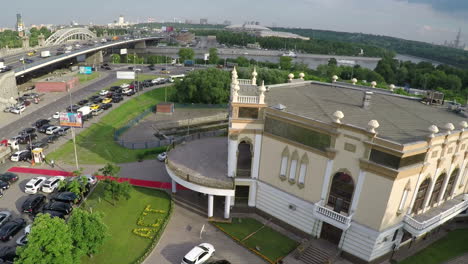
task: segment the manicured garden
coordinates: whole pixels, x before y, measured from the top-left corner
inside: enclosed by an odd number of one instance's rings
[[[461,229],[452,231],[445,237],[434,243],[417,254],[406,259],[398,263],[407,264],[437,264],[442,263],[449,260],[468,252],[468,243],[466,243],[468,236],[468,229]]]
[[[171,200],[167,193],[159,190],[137,187],[133,187],[130,200],[121,199],[114,205],[103,197],[105,183],[100,183],[93,192],[83,207],[94,212],[102,212],[104,216],[103,220],[108,227],[110,236],[98,254],[94,255],[92,258],[84,257],[81,263],[86,264],[97,263],[101,264],[110,263],[140,263],[153,248],[163,231],[171,213]]]
[[[149,153],[153,154],[158,152],[162,152],[165,148],[146,149],[137,149],[133,150],[122,147],[114,141],[114,131],[128,123],[131,120],[149,108],[164,100],[164,89],[155,89],[139,95],[134,95],[134,97],[110,110],[111,112],[102,118],[99,122],[92,125],[76,137],[78,157],[80,164],[97,164],[133,162],[138,160],[146,154]],[[48,154],[48,158],[54,160],[71,164],[74,163],[74,152],[72,140],[60,147],[52,153]],[[155,76],[139,75],[140,80],[151,78]],[[121,80],[112,85],[119,85],[125,81]]]
[[[256,220],[251,218],[233,218],[231,223],[224,223],[214,222],[213,224],[229,236],[245,247],[257,254],[270,263],[275,263],[287,255],[298,246],[297,242],[283,235],[269,227],[264,225]]]

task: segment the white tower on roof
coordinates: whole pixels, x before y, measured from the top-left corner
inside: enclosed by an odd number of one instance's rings
[[[231,84],[232,100],[233,102],[237,102],[238,96],[238,92],[240,89],[237,72],[235,66],[232,72],[232,80]]]
[[[256,67],[254,67],[254,69],[252,73],[252,80],[251,84],[254,85],[256,85],[256,79],[257,75],[258,75],[256,71]]]

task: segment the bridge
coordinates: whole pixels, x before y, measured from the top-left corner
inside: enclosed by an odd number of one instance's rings
[[[98,37],[92,32],[86,28],[65,28],[59,30],[55,32],[46,40],[44,45],[47,46],[51,46],[61,44],[68,41],[75,40],[86,40],[95,39]]]
[[[69,53],[54,56],[47,58],[42,58],[32,63],[22,65],[13,69],[15,73],[15,77],[21,76],[28,73],[53,64],[75,58],[81,55],[85,55],[90,53],[94,53],[102,50],[114,47],[123,46],[130,44],[137,43],[145,43],[145,41],[156,40],[162,39],[162,37],[155,36],[151,37],[146,37],[123,40],[119,40],[110,42],[103,43],[99,43],[94,46],[81,48],[80,50],[75,50]],[[63,35],[63,37],[53,38],[57,41],[66,39],[67,34]]]

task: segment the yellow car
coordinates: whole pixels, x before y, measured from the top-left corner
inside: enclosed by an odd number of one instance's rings
[[[34,56],[35,55],[37,51],[34,50],[29,52],[26,54],[29,56]]]
[[[169,74],[171,72],[167,70],[163,70],[165,71],[161,71],[161,73],[165,74]]]
[[[98,104],[94,104],[90,106],[91,111],[92,110],[96,110],[100,108],[100,105]]]
[[[102,100],[102,103],[106,104],[107,103],[111,103],[112,101],[112,99],[110,98],[106,98]]]

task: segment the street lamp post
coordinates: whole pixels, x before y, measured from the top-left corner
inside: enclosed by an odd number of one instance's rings
[[[79,170],[79,167],[77,154],[76,141],[75,133],[75,129],[72,125],[71,129],[72,131],[72,136],[74,149],[75,159],[76,169]],[[73,109],[72,105],[72,101],[70,89],[68,89],[70,104],[70,111],[74,110]]]

